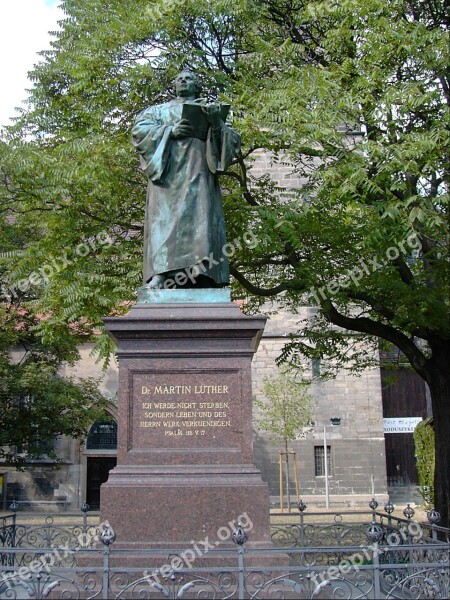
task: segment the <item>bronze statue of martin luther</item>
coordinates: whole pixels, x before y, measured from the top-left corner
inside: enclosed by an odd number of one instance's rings
[[[171,287],[222,287],[229,283],[229,262],[223,252],[226,242],[223,212],[218,175],[227,169],[240,149],[240,135],[225,122],[228,106],[217,103],[207,104],[198,100],[200,90],[198,80],[194,73],[184,70],[175,79],[176,97],[165,103],[148,107],[137,116],[132,132],[134,145],[141,156],[142,167],[148,177],[148,185],[144,232],[144,284],[151,289],[163,288],[170,280],[177,285]]]

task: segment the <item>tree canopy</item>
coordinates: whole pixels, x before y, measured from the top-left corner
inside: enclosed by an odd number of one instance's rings
[[[313,421],[312,398],[308,391],[308,383],[298,381],[287,372],[281,372],[277,377],[265,378],[263,382],[263,392],[266,400],[255,400],[254,404],[258,407],[258,413],[256,421],[258,428],[274,436],[276,440],[283,443],[285,452],[287,453],[289,441],[294,441],[303,433],[303,429]]]
[[[57,437],[63,435],[74,437],[83,437],[92,423],[101,413],[105,406],[105,401],[97,389],[97,381],[91,378],[79,380],[61,377],[58,372],[63,361],[69,362],[77,357],[63,336],[54,344],[42,343],[33,331],[38,324],[38,317],[32,314],[20,304],[0,304],[0,321],[2,325],[0,336],[0,458],[8,464],[24,468],[45,457],[54,464],[61,462],[55,442]],[[13,349],[13,361],[10,354]]]
[[[131,1],[67,0],[61,3],[67,16],[51,50],[42,53],[43,62],[34,69],[28,108],[3,135],[0,217],[7,226],[7,251],[3,281],[4,295],[13,296],[22,283],[24,301],[48,316],[36,325],[36,334],[49,344],[62,337],[76,341],[100,328],[102,316],[126,309],[140,282],[145,179],[130,143],[130,129],[135,115],[146,106],[167,99],[173,78],[182,66],[197,70],[203,85],[203,95],[232,103],[234,127],[242,133],[242,155],[222,180],[228,235],[233,240],[252,230],[259,243],[237,249],[231,261],[234,297],[246,298],[249,311],[271,298],[295,313],[304,304],[317,306],[316,316],[299,326],[303,336],[293,338],[281,358],[296,365],[306,356],[330,357],[329,365],[365,369],[372,354],[366,347],[381,340],[397,346],[430,387],[436,427],[436,505],[448,520],[450,477],[450,427],[448,357],[450,349],[448,223],[450,65],[448,42],[449,21],[443,0],[352,0],[337,3],[299,0],[227,0]],[[305,184],[291,191],[265,175],[258,177],[251,173],[255,150],[268,151],[274,164],[286,164]],[[112,350],[107,336],[99,336],[98,350],[105,356]]]

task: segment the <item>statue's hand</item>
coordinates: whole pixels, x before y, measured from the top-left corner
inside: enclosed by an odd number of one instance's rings
[[[172,129],[171,137],[174,139],[180,139],[192,136],[193,132],[192,128],[188,120],[182,119],[175,124]]]
[[[221,126],[220,105],[216,104],[210,104],[203,108],[207,116],[208,121],[213,129],[219,129]]]

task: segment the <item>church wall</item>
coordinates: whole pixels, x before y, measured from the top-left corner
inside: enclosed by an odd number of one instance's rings
[[[360,377],[353,376],[344,371],[339,372],[337,378],[329,381],[313,381],[310,391],[313,399],[314,426],[303,438],[290,443],[289,448],[296,451],[300,492],[300,496],[307,501],[322,504],[325,500],[325,476],[315,476],[314,456],[316,447],[323,446],[324,434],[322,428],[326,428],[327,446],[331,447],[331,467],[329,475],[329,492],[331,502],[351,505],[370,500],[374,494],[381,499],[387,498],[385,453],[380,372],[378,368],[366,370]],[[276,312],[271,314],[253,364],[253,389],[256,397],[262,397],[263,379],[277,374],[276,359],[280,354],[289,333],[298,332],[296,323],[306,316],[306,308],[303,314],[295,316]],[[271,496],[274,504],[278,503],[279,489],[279,459],[278,450],[282,449],[282,443],[276,441],[268,434],[255,431],[254,451],[256,464],[261,470],[263,479],[269,483]],[[340,425],[331,425],[330,418],[340,418]],[[293,498],[295,490],[291,471],[291,493]],[[312,369],[312,365],[305,365],[306,369]]]
[[[33,462],[29,469],[20,472],[13,468],[0,466],[0,472],[6,474],[7,491],[6,508],[14,500],[19,503],[20,510],[46,512],[76,511],[85,500],[86,490],[86,457],[93,452],[86,451],[82,440],[76,440],[63,436],[55,440],[56,450],[58,457],[64,463],[58,466],[48,459]],[[86,378],[91,377],[99,380],[99,390],[109,402],[110,412],[114,415],[117,398],[118,379],[116,362],[113,358],[107,370],[103,372],[101,364],[97,363],[92,355],[93,344],[86,344],[79,348],[80,360],[73,366],[64,365],[61,370],[61,375],[77,378]],[[22,353],[18,350],[12,350],[13,359],[20,360]]]

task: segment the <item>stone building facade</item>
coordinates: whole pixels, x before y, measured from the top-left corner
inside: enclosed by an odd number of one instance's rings
[[[375,368],[366,371],[359,378],[341,370],[334,380],[320,381],[320,370],[316,369],[310,391],[313,398],[314,425],[306,431],[301,439],[290,443],[289,447],[296,452],[300,496],[306,502],[322,505],[326,504],[324,466],[324,428],[329,457],[328,488],[330,506],[365,504],[374,496],[382,500],[387,498],[386,469],[380,370]],[[277,373],[276,360],[286,342],[287,335],[296,329],[295,323],[302,317],[279,313],[271,314],[253,364],[253,380],[255,397],[261,397],[263,380]],[[282,445],[269,435],[259,432],[255,426],[255,439],[254,444],[255,462],[262,472],[263,479],[269,483],[273,503],[277,505],[279,497],[279,451]],[[291,472],[291,497],[295,499],[294,477]]]

